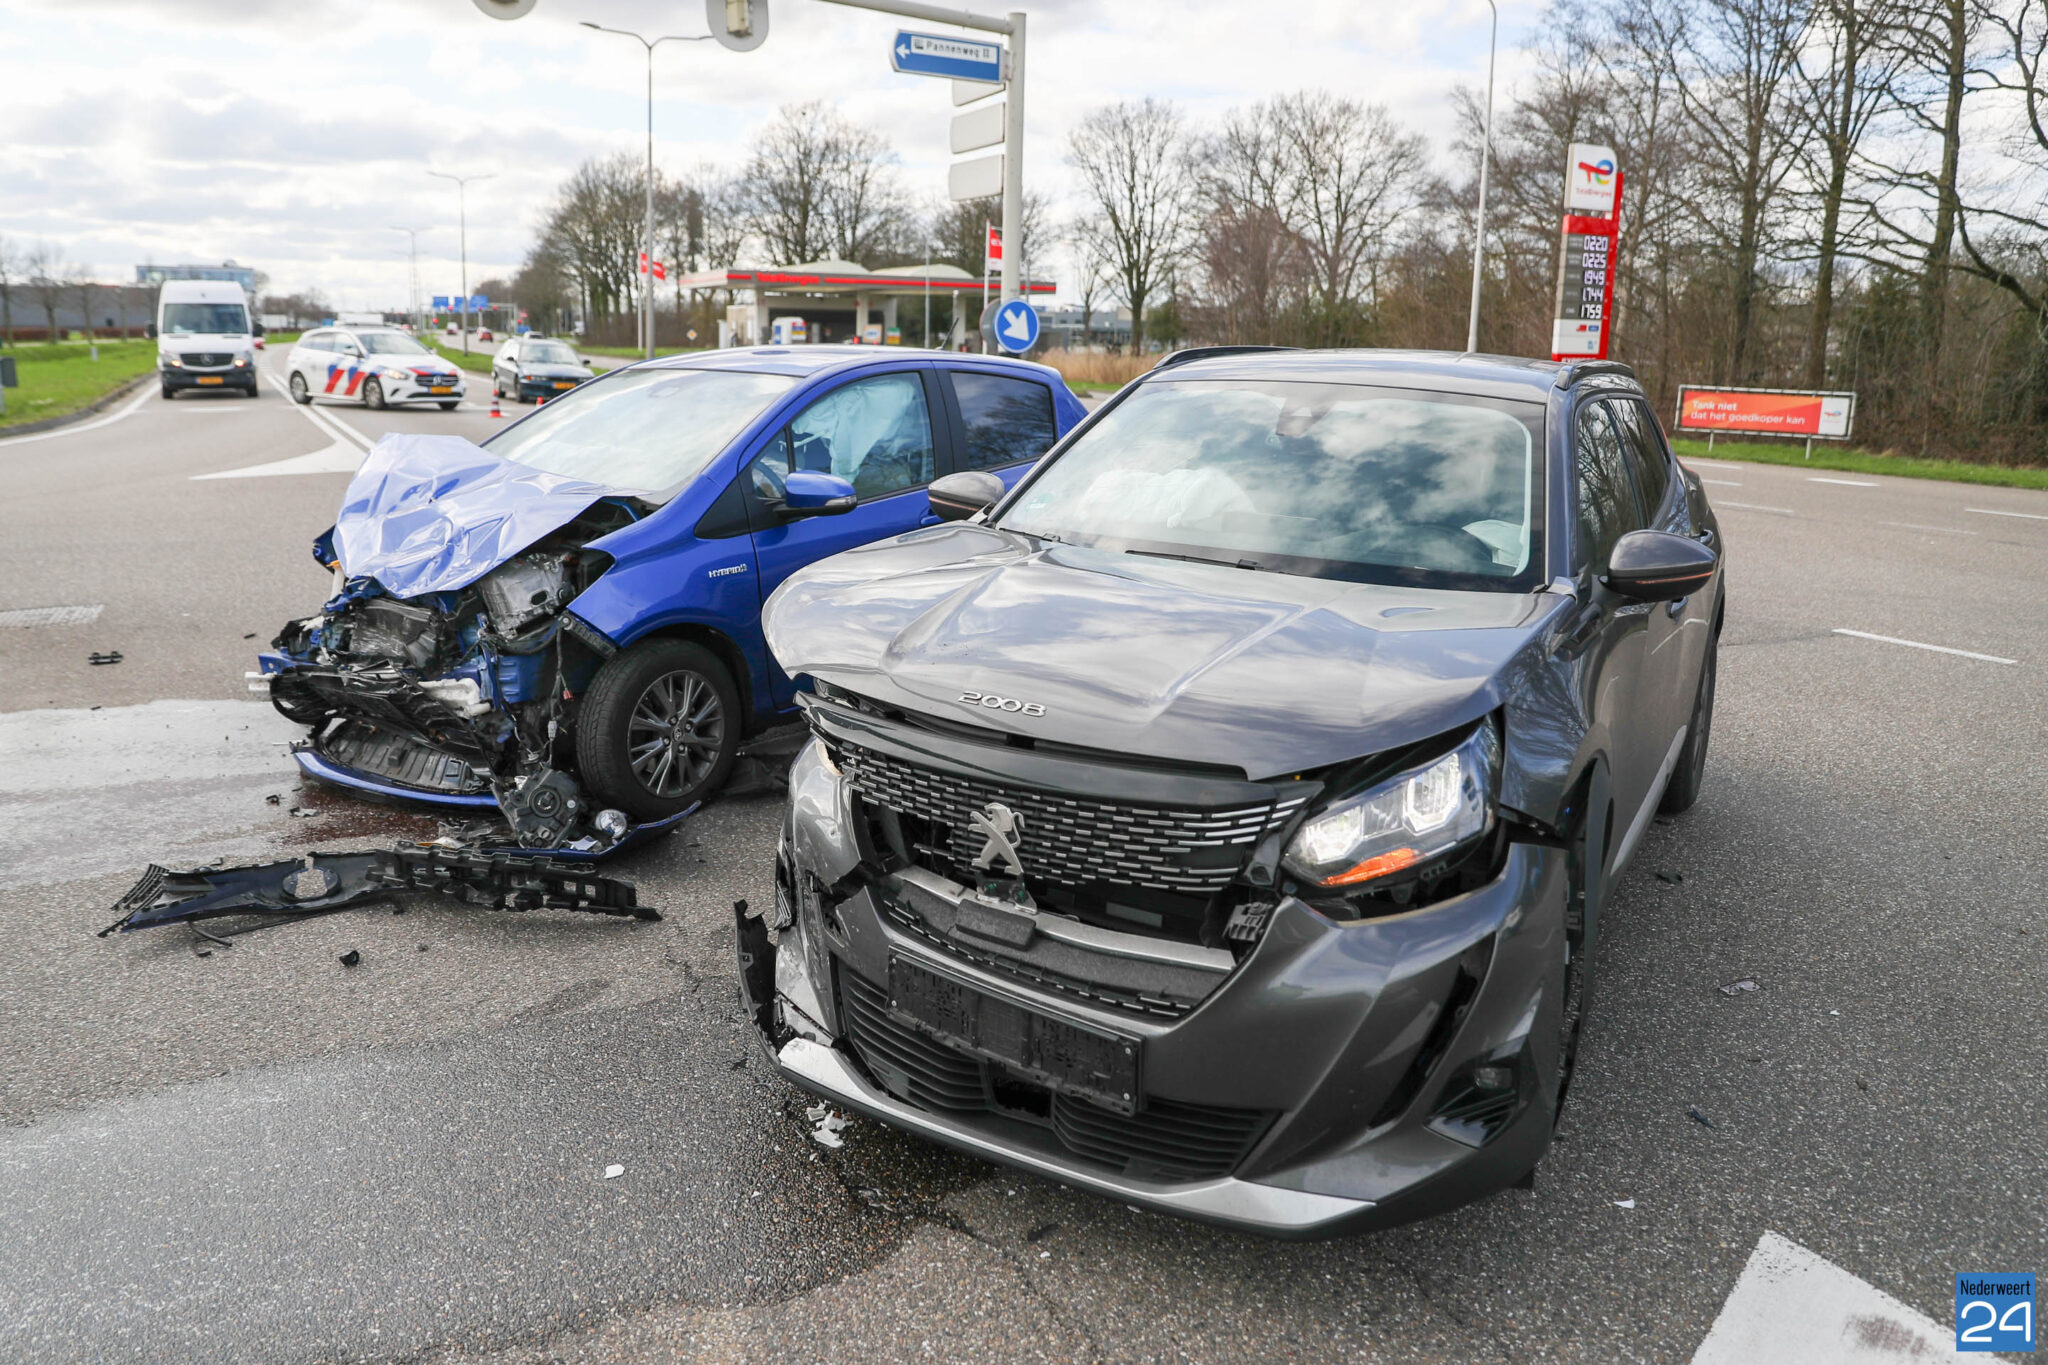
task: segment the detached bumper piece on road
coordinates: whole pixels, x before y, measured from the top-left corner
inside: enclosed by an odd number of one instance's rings
[[[399,891],[430,892],[481,908],[506,911],[557,909],[659,922],[659,912],[638,905],[634,884],[595,875],[547,858],[418,848],[365,853],[319,854],[272,864],[173,872],[153,864],[113,908],[121,916],[98,935],[232,916],[314,916],[385,898]]]
[[[795,762],[774,910],[738,923],[743,996],[786,1078],[823,1098],[949,1145],[1148,1208],[1279,1236],[1314,1237],[1394,1225],[1456,1206],[1523,1180],[1549,1145],[1560,1046],[1567,876],[1564,850],[1499,834],[1475,865],[1375,917],[1341,921],[1280,890],[1272,861],[1319,788],[1314,781],[1269,784],[999,746],[821,701],[809,707],[816,738]],[[1005,879],[990,822],[966,818],[988,802],[1016,816],[1022,875]]]

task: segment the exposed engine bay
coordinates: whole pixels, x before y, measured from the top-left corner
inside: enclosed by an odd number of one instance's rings
[[[315,540],[314,558],[335,573],[335,593],[317,615],[286,624],[251,685],[267,689],[278,711],[313,731],[302,749],[302,765],[318,777],[342,771],[374,776],[387,787],[416,791],[425,799],[469,798],[460,804],[498,805],[520,846],[609,848],[633,827],[626,813],[600,808],[570,773],[578,697],[614,646],[566,612],[564,607],[603,573],[611,559],[586,544],[635,520],[642,512],[627,499],[606,497],[466,586],[401,598],[388,594],[375,577],[347,575],[331,532]]]

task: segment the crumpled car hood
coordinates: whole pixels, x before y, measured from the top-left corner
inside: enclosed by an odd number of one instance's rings
[[[372,577],[393,597],[408,598],[467,586],[615,491],[597,483],[549,474],[499,457],[467,440],[443,435],[395,434],[384,436],[372,449],[349,486],[333,532],[333,544],[348,578]]]
[[[1486,714],[1502,703],[1502,673],[1555,606],[1534,594],[1429,591],[1286,576],[1035,542],[1014,533],[963,524],[926,530],[839,554],[795,574],[769,599],[762,618],[769,645],[788,674],[807,674],[883,702],[976,725],[1124,754],[1226,765],[1257,779],[1279,776],[1425,739]],[[960,701],[967,692],[1044,706],[1042,717]]]

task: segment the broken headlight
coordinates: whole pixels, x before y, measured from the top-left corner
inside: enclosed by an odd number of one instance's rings
[[[1326,888],[1354,887],[1433,862],[1488,832],[1493,824],[1501,743],[1490,721],[1448,753],[1330,806],[1305,824],[1290,843],[1283,861],[1288,870],[1307,883]]]

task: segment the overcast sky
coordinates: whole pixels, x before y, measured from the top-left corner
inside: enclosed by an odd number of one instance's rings
[[[706,32],[702,0],[539,0],[533,14],[512,23],[488,20],[467,0],[0,0],[0,234],[16,247],[42,239],[107,281],[132,279],[138,261],[235,261],[265,270],[278,292],[317,287],[341,307],[404,306],[406,225],[418,229],[423,291],[457,291],[456,190],[427,169],[495,173],[469,190],[470,282],[516,269],[554,187],[587,156],[644,147],[645,60],[637,43],[577,27],[581,19],[653,34]],[[1314,87],[1383,103],[1441,153],[1449,145],[1453,86],[1484,81],[1488,17],[1485,0],[1292,0],[1029,0],[1026,181],[1067,209],[1066,131],[1093,105],[1146,94],[1174,99],[1200,121],[1275,93]],[[892,73],[887,50],[896,28],[946,29],[810,0],[771,0],[771,37],[757,52],[737,54],[712,43],[666,44],[656,55],[656,162],[671,170],[738,161],[749,137],[784,103],[822,97],[893,141],[913,193],[944,194],[949,84]],[[1501,88],[1525,65],[1517,48],[1542,15],[1535,0],[1502,0]],[[1001,13],[1017,0],[972,6]]]

